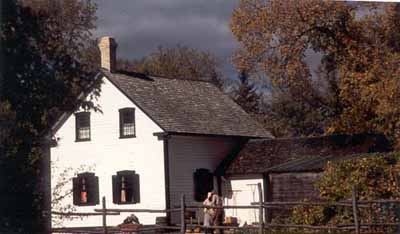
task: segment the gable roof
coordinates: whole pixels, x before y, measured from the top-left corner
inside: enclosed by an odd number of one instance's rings
[[[262,138],[271,136],[266,130],[229,97],[223,93],[214,85],[208,82],[191,80],[173,79],[157,77],[151,77],[140,74],[125,75],[127,74],[110,73],[108,70],[102,70],[103,74],[122,92],[160,126],[165,132],[172,133],[182,133],[216,135],[238,136]]]
[[[377,152],[387,152],[391,150],[390,144],[384,136],[371,134],[358,134],[356,135],[335,135],[316,137],[297,138],[285,139],[264,139],[250,140],[236,156],[234,159],[230,160],[229,165],[221,166],[219,168],[226,168],[225,173],[229,175],[242,174],[262,174],[268,172],[270,168],[295,160],[294,164],[301,165],[300,169],[304,171],[308,170],[312,170],[320,165],[316,162],[326,157],[334,157],[347,156],[355,154]],[[289,163],[288,168],[292,165]]]

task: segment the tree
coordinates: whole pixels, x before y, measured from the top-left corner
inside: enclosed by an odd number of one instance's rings
[[[215,56],[210,53],[204,52],[196,49],[178,45],[178,46],[170,48],[160,47],[149,55],[139,60],[128,60],[120,59],[118,62],[118,69],[127,71],[144,73],[150,75],[174,78],[209,81],[214,82],[217,86],[221,87],[223,83],[222,74],[220,70],[219,64]]]
[[[95,170],[95,165],[86,165],[82,164],[77,168],[68,167],[62,169],[58,167],[53,162],[51,165],[51,174],[54,174],[58,171],[62,170],[60,174],[54,180],[54,186],[52,186],[51,195],[52,195],[51,208],[52,211],[60,212],[65,213],[71,213],[76,212],[75,206],[70,203],[64,201],[71,201],[73,198],[73,188],[69,186],[72,178],[77,176],[79,172],[86,171],[86,172]],[[62,226],[65,220],[70,220],[68,221],[81,218],[77,216],[55,215],[52,218],[52,223],[57,226]]]
[[[375,154],[377,155],[362,158],[345,160],[337,162],[328,162],[324,172],[320,180],[316,185],[319,191],[319,199],[330,202],[334,202],[346,200],[350,200],[352,196],[352,186],[356,187],[358,199],[363,200],[377,200],[382,199],[397,200],[400,196],[400,190],[398,176],[400,168],[399,153],[389,153],[387,154]],[[299,206],[294,209],[292,217],[297,224],[328,225],[350,224],[353,220],[353,215],[351,207],[342,207],[330,205],[325,206],[309,207]],[[360,223],[391,223],[398,222],[399,217],[396,213],[397,209],[395,204],[373,204],[368,207],[360,208],[358,214]],[[391,226],[378,226],[374,227],[369,227],[368,233],[393,233],[394,231]]]
[[[258,94],[256,92],[256,88],[254,84],[250,83],[247,73],[243,71],[239,73],[239,81],[240,83],[238,88],[231,95],[235,102],[243,108],[247,113],[256,115],[259,111],[259,106],[260,98]]]
[[[312,90],[313,94],[312,98],[301,98],[301,90],[296,91],[296,89],[278,87],[270,89],[267,100],[262,103],[263,117],[264,124],[269,131],[277,137],[287,137],[308,136],[325,134],[326,128],[331,124],[336,114],[335,111],[340,110],[340,102],[338,102],[337,84],[334,64],[326,57],[322,61],[317,71],[315,84],[313,86],[319,85],[318,89]],[[322,94],[319,90],[324,90]]]
[[[89,47],[90,43],[89,35],[94,26],[93,22],[95,18],[95,6],[89,1],[17,1],[7,0],[2,2],[2,17],[0,34],[2,63],[0,78],[1,82],[0,103],[0,122],[2,134],[0,153],[0,200],[0,223],[0,232],[9,233],[44,233],[49,214],[45,212],[49,205],[42,191],[45,176],[42,167],[45,161],[43,153],[43,145],[52,125],[63,111],[73,111],[77,106],[81,105],[86,108],[97,108],[94,104],[78,98],[78,94],[94,90],[94,96],[99,94],[100,81],[93,79],[96,68],[85,61],[83,54]]]
[[[237,68],[248,70],[251,76],[270,80],[273,88],[278,91],[278,98],[282,94],[302,105],[294,105],[294,110],[306,107],[317,111],[315,120],[323,116],[326,124],[315,127],[317,135],[322,130],[326,133],[344,133],[375,132],[384,133],[395,141],[399,136],[399,109],[395,105],[399,98],[397,90],[399,86],[399,51],[400,21],[398,4],[366,4],[329,1],[288,1],[242,0],[232,16],[231,29],[241,46],[235,55],[233,60]],[[321,66],[326,73],[318,79],[312,75],[310,65],[306,61],[307,55],[312,52],[319,54],[322,58]],[[283,121],[291,122],[291,116],[282,116]],[[305,130],[295,130],[301,133]]]
[[[321,106],[316,107],[302,101],[293,96],[289,93],[277,90],[273,90],[270,95],[268,100],[262,104],[263,115],[262,119],[265,127],[276,137],[292,137],[305,136],[320,135],[324,133],[324,129],[326,122],[330,120],[324,116],[324,111]]]

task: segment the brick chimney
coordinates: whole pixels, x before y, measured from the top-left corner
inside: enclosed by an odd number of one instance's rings
[[[101,38],[100,39],[98,45],[100,50],[101,56],[101,67],[111,72],[115,72],[116,66],[116,55],[117,43],[116,43],[114,38],[106,36]]]

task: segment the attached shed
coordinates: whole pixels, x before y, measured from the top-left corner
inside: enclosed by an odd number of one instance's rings
[[[380,135],[366,134],[359,134],[357,135],[336,135],[316,137],[281,139],[268,139],[250,140],[236,155],[232,155],[223,162],[219,167],[219,172],[222,177],[224,182],[222,187],[225,188],[223,194],[227,204],[248,205],[252,202],[259,200],[257,190],[254,197],[254,187],[250,184],[262,183],[263,201],[298,201],[307,198],[315,198],[318,192],[314,185],[321,175],[327,162],[334,160],[341,160],[353,157],[357,157],[360,154],[379,152],[387,152],[391,150],[390,144],[385,137]],[[242,211],[242,213],[227,211],[227,215],[240,215],[241,220],[241,224],[255,222],[259,219],[251,213]],[[274,211],[266,213],[266,219],[270,219],[279,215],[279,212]],[[252,196],[246,196],[243,194],[249,194]]]
[[[266,197],[266,201],[300,201],[305,199],[312,200],[318,200],[319,192],[317,188],[316,183],[322,176],[325,168],[328,162],[332,162],[359,158],[374,157],[380,154],[378,153],[358,153],[356,154],[320,156],[308,156],[272,167],[266,170],[265,174],[265,180],[268,185]],[[270,209],[267,213],[267,220],[269,220],[287,216],[287,211],[280,209]]]

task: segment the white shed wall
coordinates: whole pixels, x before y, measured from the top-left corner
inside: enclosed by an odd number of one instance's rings
[[[103,113],[91,112],[91,140],[86,142],[75,142],[75,116],[71,115],[55,135],[59,138],[58,145],[51,149],[52,173],[52,190],[56,185],[58,180],[65,169],[72,168],[75,173],[84,172],[86,168],[92,168],[88,171],[94,172],[99,179],[100,204],[95,206],[73,206],[76,212],[93,212],[95,208],[101,208],[101,199],[104,195],[107,200],[107,208],[136,208],[165,209],[165,189],[163,141],[158,140],[152,133],[157,132],[162,132],[161,128],[123,94],[107,79],[103,78],[104,82],[98,102]],[[121,170],[135,170],[140,176],[140,203],[132,205],[117,205],[112,203],[112,175]],[[119,139],[119,108],[134,107],[136,122],[136,138]],[[101,226],[101,215],[87,218],[72,220],[66,220],[59,226]],[[155,216],[162,216],[166,214],[151,214],[137,213],[140,223],[149,224],[155,223]],[[119,216],[108,216],[107,225],[119,225],[129,213],[123,213]],[[73,205],[71,195],[62,201],[62,207]],[[72,189],[72,177],[63,188],[64,191]],[[52,223],[56,227],[54,217]],[[71,172],[66,174],[71,177]]]
[[[263,184],[263,180],[260,175],[260,178],[249,179],[247,178],[231,178],[226,181],[225,180],[222,184],[224,201],[224,205],[230,205],[235,206],[244,205],[248,206],[253,202],[258,202],[259,200],[258,183],[261,183],[262,191],[264,191]],[[244,223],[251,224],[259,221],[258,213],[258,209],[225,209],[225,216],[230,216],[237,217],[240,225],[243,225]]]

